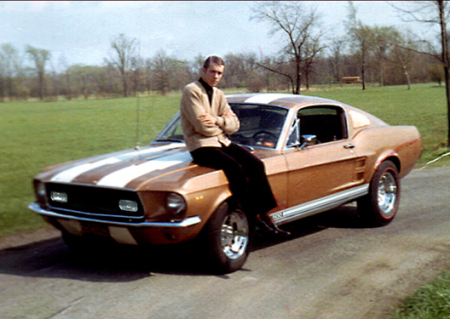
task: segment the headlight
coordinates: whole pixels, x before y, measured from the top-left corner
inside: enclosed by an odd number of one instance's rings
[[[67,203],[68,201],[68,197],[67,193],[63,192],[50,191],[50,197],[52,201],[60,203]]]
[[[183,197],[180,195],[176,193],[170,193],[167,197],[166,201],[167,209],[172,214],[176,215],[180,214],[184,212],[186,208],[186,203]]]
[[[128,200],[120,200],[119,203],[119,208],[124,211],[133,212],[137,212],[138,210],[138,204],[136,201]]]

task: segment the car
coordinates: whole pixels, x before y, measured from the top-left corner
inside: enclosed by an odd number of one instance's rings
[[[241,269],[248,257],[255,228],[232,195],[224,171],[195,165],[184,143],[178,114],[177,113],[150,144],[146,146],[75,161],[51,167],[38,174],[33,180],[36,200],[28,207],[62,232],[62,237],[69,247],[82,250],[94,247],[95,242],[107,238],[115,243],[130,245],[166,245],[194,242],[207,258],[209,267],[220,273],[228,273]],[[401,194],[400,180],[412,170],[422,152],[421,136],[415,126],[392,126],[359,109],[336,101],[315,97],[287,94],[258,93],[229,95],[225,98],[240,120],[240,130],[229,137],[232,141],[246,148],[263,161],[278,206],[268,213],[277,227],[316,214],[334,209],[349,202],[356,202],[360,216],[373,226],[383,226],[391,222],[397,213]]]

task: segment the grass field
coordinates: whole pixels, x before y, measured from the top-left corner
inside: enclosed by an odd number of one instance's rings
[[[403,302],[396,310],[393,318],[398,319],[441,319],[450,318],[450,272],[445,273],[440,275],[437,280],[421,288]]]
[[[87,100],[55,102],[16,102],[0,104],[0,125],[2,132],[0,139],[1,150],[0,175],[0,238],[18,232],[43,227],[45,223],[37,216],[26,208],[33,201],[32,188],[32,178],[45,167],[56,164],[103,153],[136,147],[138,133],[136,128],[138,107],[140,124],[139,137],[142,145],[148,144],[170,118],[178,111],[179,96],[154,97],[101,100]]]
[[[153,96],[137,98],[94,100],[80,100],[49,102],[8,102],[0,104],[1,149],[0,176],[0,238],[14,233],[44,227],[44,221],[26,208],[34,200],[31,185],[33,176],[47,166],[90,156],[134,147],[139,141],[141,146],[148,144],[165,124],[178,111],[180,95],[176,93],[166,96]],[[418,166],[421,166],[448,150],[440,145],[446,141],[446,113],[444,89],[433,85],[416,85],[409,91],[404,87],[369,87],[365,92],[352,85],[331,89],[327,87],[302,93],[334,99],[355,106],[375,115],[392,125],[415,125],[421,133],[424,145],[424,151]],[[450,162],[448,156],[432,165],[442,165]],[[139,131],[136,129],[139,121]]]

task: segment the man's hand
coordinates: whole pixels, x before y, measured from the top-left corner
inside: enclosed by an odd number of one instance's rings
[[[223,115],[223,117],[232,118],[234,115],[231,111],[227,110]]]
[[[199,116],[199,121],[207,125],[213,125],[217,124],[217,119],[211,115],[206,113]]]

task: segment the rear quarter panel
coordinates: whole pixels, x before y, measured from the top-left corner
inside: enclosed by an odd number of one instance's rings
[[[369,127],[361,130],[354,136],[353,141],[355,145],[355,151],[357,155],[366,158],[366,163],[365,182],[370,182],[375,171],[380,164],[387,159],[392,159],[398,165],[400,178],[404,177],[411,171],[421,155],[422,149],[421,137],[416,127],[412,126],[379,126],[374,128]]]

